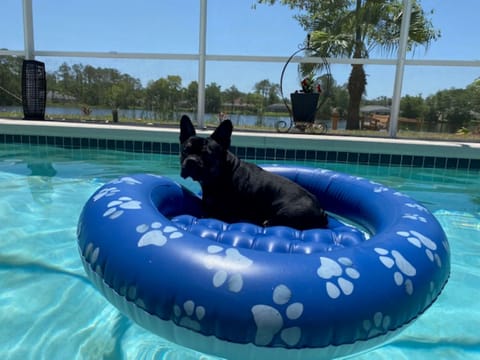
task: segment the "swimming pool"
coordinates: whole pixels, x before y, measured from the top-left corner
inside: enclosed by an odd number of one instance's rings
[[[103,150],[71,149],[40,145],[11,144],[0,144],[0,284],[0,358],[7,359],[214,359],[187,349],[181,348],[145,331],[121,314],[97,292],[85,276],[76,245],[76,225],[81,208],[93,191],[110,179],[127,173],[150,172],[169,176],[194,190],[198,189],[197,184],[179,177],[178,156]],[[480,182],[478,170],[425,169],[414,167],[353,165],[324,162],[318,163],[302,161],[297,164],[328,168],[370,178],[406,193],[422,203],[434,213],[446,231],[452,251],[452,271],[450,280],[441,296],[430,309],[392,343],[355,359],[478,359],[480,355],[480,287]]]

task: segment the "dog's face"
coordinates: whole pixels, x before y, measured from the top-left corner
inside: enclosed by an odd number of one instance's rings
[[[233,128],[232,124],[229,120],[223,121],[210,137],[204,138],[196,136],[196,131],[190,119],[185,115],[181,117],[180,128],[181,160],[181,176],[184,178],[190,177],[202,185],[212,183],[220,176],[223,164],[226,158],[228,149],[230,145],[230,139]]]

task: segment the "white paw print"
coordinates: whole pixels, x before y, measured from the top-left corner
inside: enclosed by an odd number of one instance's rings
[[[428,210],[424,207],[420,205],[417,203],[405,203],[405,206],[418,210],[424,212],[428,212]]]
[[[386,192],[389,191],[389,188],[382,185],[382,184],[372,181],[370,181],[370,184],[375,185],[375,187],[373,191],[376,193]]]
[[[275,308],[271,306],[262,304],[258,304],[253,306],[251,310],[257,329],[255,344],[260,346],[270,344],[276,334],[280,332],[280,337],[284,343],[290,346],[295,346],[300,341],[301,335],[301,329],[297,326],[289,327],[283,329],[284,319],[279,311]],[[273,302],[277,305],[282,306],[286,305],[285,312],[286,318],[290,320],[297,320],[302,316],[304,307],[302,303],[296,302],[289,304],[292,296],[291,290],[285,285],[282,284],[275,287],[272,297]]]
[[[364,330],[368,332],[368,339],[378,335],[386,333],[388,331],[391,321],[390,316],[385,316],[380,312],[374,313],[373,320],[363,320],[363,326]]]
[[[112,184],[116,184],[125,183],[129,185],[133,185],[142,184],[141,182],[131,177],[123,177],[118,179],[117,179],[110,182]]]
[[[364,178],[359,176],[355,176],[351,175],[350,178],[351,179],[357,181],[361,181],[365,180]]]
[[[109,202],[107,206],[108,209],[104,212],[103,216],[111,219],[115,219],[121,216],[124,212],[124,210],[136,210],[141,209],[141,202],[125,196],[121,196],[116,200]]]
[[[403,215],[402,218],[408,219],[416,221],[421,221],[419,222],[427,223],[427,222],[426,218],[417,214],[413,214],[407,213]]]
[[[182,237],[183,235],[176,227],[170,226],[166,226],[162,231],[162,224],[159,222],[154,222],[150,225],[146,224],[142,224],[136,227],[136,233],[143,234],[139,240],[137,246],[142,247],[150,245],[159,246],[159,247],[163,246],[167,243],[168,239],[174,239]]]
[[[397,235],[407,239],[411,244],[418,248],[425,247],[425,252],[430,261],[435,262],[440,267],[442,266],[442,262],[440,256],[436,253],[437,245],[429,238],[414,230],[408,231],[398,231]]]
[[[229,291],[237,293],[240,292],[243,287],[243,278],[240,271],[242,271],[250,266],[253,262],[248,258],[244,256],[235,248],[229,248],[225,250],[225,252],[223,247],[216,245],[211,245],[207,248],[207,252],[211,255],[207,255],[205,259],[205,267],[210,270],[215,268],[217,270],[214,275],[212,280],[214,287],[220,287],[226,283]],[[224,251],[224,255],[220,253]]]
[[[200,331],[201,327],[200,321],[205,317],[206,311],[203,306],[196,306],[194,300],[189,300],[184,303],[182,308],[178,305],[174,305],[174,313],[178,321],[179,325],[193,330]]]
[[[108,197],[113,196],[120,191],[118,188],[114,187],[107,187],[109,188],[104,188],[99,191],[98,193],[93,196],[93,201],[95,202],[104,197]]]
[[[416,276],[416,271],[415,267],[406,260],[401,253],[396,250],[389,251],[385,249],[381,248],[374,248],[375,252],[380,255],[379,258],[381,262],[386,268],[391,269],[395,266],[396,268],[393,275],[395,284],[398,286],[405,286],[405,290],[409,295],[413,295],[413,281],[409,278]]]
[[[317,270],[317,274],[321,279],[330,280],[326,282],[326,291],[330,298],[335,299],[339,297],[342,293],[347,296],[353,293],[354,289],[354,283],[350,280],[355,280],[360,277],[360,273],[352,267],[353,263],[348,257],[341,257],[336,261],[330,258],[324,257],[320,257],[320,266]]]

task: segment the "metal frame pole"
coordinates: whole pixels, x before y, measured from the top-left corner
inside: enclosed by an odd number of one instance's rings
[[[24,51],[26,60],[34,60],[35,56],[34,40],[33,21],[32,0],[23,0],[23,14],[24,36]]]
[[[394,89],[392,99],[392,106],[390,114],[389,131],[389,136],[393,138],[397,136],[399,114],[400,110],[400,103],[402,92],[402,87],[408,42],[408,38],[410,25],[412,6],[412,0],[403,0],[403,13],[400,34],[398,54],[397,59]]]
[[[198,90],[197,116],[197,120],[200,128],[206,128],[205,123],[205,81],[206,63],[206,37],[207,29],[206,31],[207,23],[207,0],[201,0],[200,5],[200,17],[199,40],[199,51]]]

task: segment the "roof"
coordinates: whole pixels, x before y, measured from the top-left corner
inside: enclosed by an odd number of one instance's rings
[[[390,114],[390,107],[388,107],[380,105],[368,105],[360,107],[360,112],[367,113],[377,113]]]

